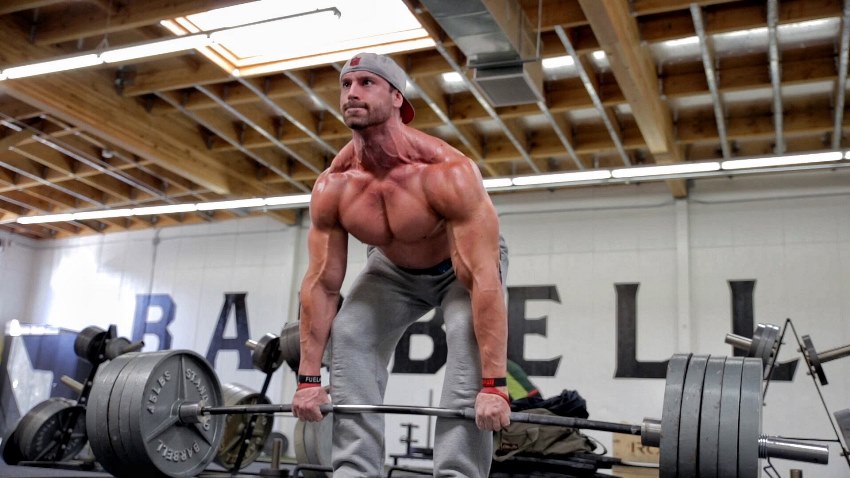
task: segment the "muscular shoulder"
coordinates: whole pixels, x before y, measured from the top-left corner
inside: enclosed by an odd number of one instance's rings
[[[352,173],[354,161],[353,149],[349,143],[336,156],[329,167],[319,175],[312,189],[310,208],[311,223],[319,227],[334,227],[338,222],[338,218],[340,202],[347,181],[347,177]]]
[[[481,205],[490,203],[489,197],[483,187],[481,175],[477,167],[471,160],[455,149],[450,146],[446,145],[450,150],[443,153],[439,160],[426,169],[423,179],[424,190],[429,202],[435,210],[445,217],[452,218],[474,213]]]

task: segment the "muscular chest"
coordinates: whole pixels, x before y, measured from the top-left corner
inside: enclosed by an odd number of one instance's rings
[[[380,180],[363,178],[352,182],[347,188],[341,202],[340,221],[344,228],[355,237],[365,243],[375,245],[387,245],[399,242],[412,243],[422,241],[444,232],[444,222],[428,204],[420,183],[414,178],[401,178],[389,177]]]

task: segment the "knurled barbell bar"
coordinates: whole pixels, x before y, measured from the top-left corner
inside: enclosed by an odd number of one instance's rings
[[[850,355],[850,345],[841,346],[820,352],[816,350],[809,335],[802,335],[803,347],[802,352],[809,368],[810,373],[817,376],[822,385],[827,385],[828,381],[826,377],[825,372],[822,366],[824,363],[842,358]]]
[[[190,351],[125,354],[107,364],[95,379],[91,396],[91,413],[87,414],[87,426],[93,452],[106,470],[117,476],[159,476],[182,477],[194,476],[214,459],[222,439],[225,415],[291,413],[289,404],[268,404],[224,406],[220,385],[211,367],[200,355]],[[673,355],[670,361],[661,420],[647,419],[640,425],[517,412],[511,414],[511,421],[606,431],[640,436],[645,445],[661,447],[660,471],[663,477],[696,477],[695,468],[708,470],[702,476],[753,478],[758,476],[758,459],[768,457],[822,463],[828,461],[828,447],[761,435],[761,359],[699,356]],[[389,405],[326,405],[321,409],[326,413],[377,413],[423,415],[474,420],[475,410]]]
[[[725,338],[725,342],[737,349],[746,352],[748,357],[760,358],[762,360],[764,369],[764,378],[766,378],[776,357],[780,343],[781,333],[780,327],[772,324],[763,324],[759,323],[756,328],[751,339],[735,334],[727,334]]]

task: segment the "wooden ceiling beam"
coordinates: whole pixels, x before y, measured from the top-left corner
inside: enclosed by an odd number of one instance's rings
[[[63,120],[97,134],[105,139],[137,155],[151,160],[217,192],[226,193],[232,189],[227,175],[227,166],[208,155],[202,142],[194,131],[188,131],[175,122],[164,122],[147,114],[141,105],[132,100],[116,96],[109,80],[96,72],[88,71],[74,71],[18,80],[8,80],[3,84],[7,93],[21,100],[38,107]],[[8,34],[6,40],[0,43],[0,55],[8,59],[36,58],[45,56],[43,50],[27,43],[21,31],[18,36]],[[7,32],[18,31],[8,18],[0,18],[0,30]]]
[[[658,81],[653,62],[648,53],[642,46],[636,21],[627,8],[627,4],[619,0],[579,0],[582,8],[598,41],[605,51],[615,77],[626,98],[651,154],[659,164],[682,162],[682,154],[675,142],[672,118],[668,106],[662,101],[658,87]],[[667,182],[674,197],[687,197],[687,188],[684,180],[672,180]]]
[[[246,3],[249,0],[147,0],[143,2],[128,2],[114,12],[107,12],[100,8],[88,9],[70,8],[66,11],[41,19],[35,32],[35,42],[39,45],[50,45],[63,42],[156,24],[163,19],[168,19],[203,12],[208,10]]]
[[[704,13],[706,34],[713,34],[744,30],[766,26],[767,11],[766,2],[743,2],[737,1],[705,9]],[[650,43],[675,39],[696,35],[690,14],[686,8],[666,15],[637,19],[642,40]],[[778,21],[779,25],[825,18],[840,17],[842,9],[841,0],[782,0]],[[667,0],[657,0],[662,3]]]

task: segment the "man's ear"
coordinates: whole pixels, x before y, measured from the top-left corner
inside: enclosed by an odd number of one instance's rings
[[[393,94],[393,106],[396,108],[401,108],[402,104],[403,104],[404,98],[402,94],[398,89],[392,88]]]

